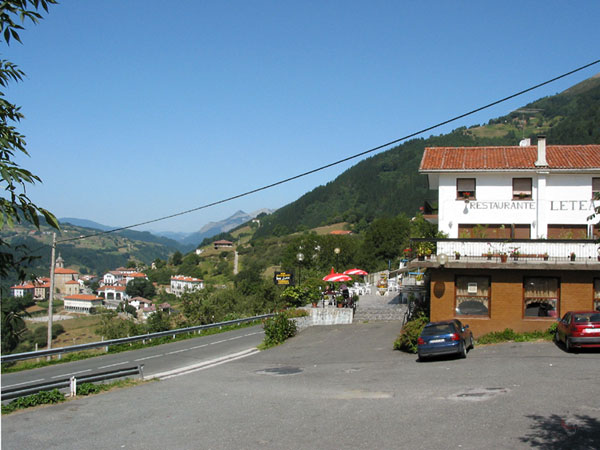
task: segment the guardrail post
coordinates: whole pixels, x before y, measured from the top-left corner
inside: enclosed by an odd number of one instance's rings
[[[70,397],[72,397],[76,396],[77,386],[77,381],[75,377],[73,375],[70,379]]]
[[[141,380],[144,380],[144,376],[143,371],[144,365],[142,364],[138,366],[138,369],[140,374]]]

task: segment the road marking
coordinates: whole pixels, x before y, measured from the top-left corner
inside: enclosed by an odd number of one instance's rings
[[[134,360],[135,362],[140,361],[146,360],[159,357],[164,356],[163,354],[158,354],[160,355],[155,355],[141,358]]]
[[[257,335],[255,334],[260,334],[263,332],[253,332],[255,333],[251,333],[244,335],[245,337],[250,336]]]
[[[210,368],[255,354],[260,351],[255,347],[240,352],[228,355],[215,359],[206,361],[196,364],[164,372],[153,374],[146,377],[147,378],[158,378],[163,380],[191,373]]]
[[[209,345],[210,344],[204,344],[196,346],[189,348],[191,349],[195,349],[205,347]]]
[[[230,341],[242,338],[243,337],[245,336],[236,336],[238,337],[233,337],[226,340]]]
[[[166,353],[167,355],[179,353],[183,352],[188,351],[191,349],[189,348],[185,348],[187,349],[183,349],[179,350]]]
[[[219,340],[221,341],[216,341],[209,344],[212,345],[213,345],[225,342],[228,340]]]
[[[130,363],[128,362],[130,361],[125,361],[123,362],[117,363],[109,365],[98,367],[98,369],[102,369],[116,366],[126,364]]]
[[[73,375],[75,375],[81,373],[89,372],[93,369],[87,369],[85,370],[84,370],[67,374],[63,374],[51,377],[53,379],[57,378],[66,377]]]
[[[1,387],[5,388],[8,388],[18,386],[25,384],[35,383],[44,380],[44,378],[36,380],[35,380],[18,383],[10,385],[5,385]]]

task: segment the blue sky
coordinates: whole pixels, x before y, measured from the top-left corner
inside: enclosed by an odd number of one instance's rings
[[[79,217],[114,226],[125,226],[191,209],[283,179],[382,144],[511,94],[600,58],[600,2],[528,1],[481,2],[401,1],[249,1],[62,0],[38,26],[28,25],[21,35],[24,45],[16,43],[2,47],[2,56],[18,64],[27,73],[27,80],[6,90],[8,98],[21,106],[26,118],[18,127],[26,135],[30,157],[18,161],[43,179],[43,183],[27,190],[34,202],[62,217]],[[209,221],[222,220],[240,209],[249,212],[262,208],[278,208],[334,178],[358,159],[258,194],[141,228],[155,230],[196,231]],[[437,135],[461,126],[483,123],[541,97],[555,94],[599,72],[599,64],[558,82],[432,132]]]

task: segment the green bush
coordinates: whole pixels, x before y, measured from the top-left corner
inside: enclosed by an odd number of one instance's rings
[[[50,391],[43,391],[27,396],[15,399],[6,405],[2,405],[2,413],[9,413],[19,409],[27,408],[43,404],[52,404],[61,402],[65,400],[64,395],[57,389]]]
[[[289,319],[287,315],[283,313],[277,313],[274,317],[267,319],[264,323],[265,338],[263,343],[266,348],[283,343],[287,339],[295,335],[297,331],[297,329],[294,321]]]
[[[92,383],[82,383],[77,385],[77,390],[76,395],[81,395],[85,396],[86,395],[95,394],[101,391],[101,387]]]
[[[412,353],[417,353],[417,341],[424,327],[429,321],[427,317],[422,314],[414,319],[407,322],[402,328],[400,334],[394,344],[394,349]]]
[[[477,341],[478,344],[489,344],[507,342],[511,341],[518,342],[523,342],[539,340],[552,340],[556,331],[557,323],[553,323],[546,331],[536,331],[519,333],[509,328],[502,331],[488,333],[479,337]]]

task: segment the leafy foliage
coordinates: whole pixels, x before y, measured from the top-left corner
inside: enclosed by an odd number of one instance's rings
[[[141,278],[135,278],[127,283],[126,289],[126,293],[132,298],[137,296],[145,298],[150,299],[156,295],[156,290],[152,282],[148,280]]]
[[[416,318],[405,323],[397,339],[394,343],[394,349],[412,353],[417,353],[417,341],[424,327],[429,321],[427,317],[423,315],[421,315],[416,317]]]
[[[23,397],[17,398],[6,405],[2,405],[2,414],[10,413],[18,409],[27,408],[44,404],[53,404],[65,401],[65,396],[57,389],[49,391],[42,391],[38,393]]]
[[[264,324],[265,337],[263,343],[266,348],[281,344],[286,340],[296,334],[297,329],[294,321],[288,318],[288,316],[284,313],[278,313],[273,317],[266,320]]]
[[[504,331],[491,332],[481,336],[477,340],[477,344],[488,344],[506,342],[514,341],[515,342],[525,342],[543,339],[544,340],[552,340],[556,331],[557,324],[553,323],[546,331],[536,331],[519,333],[507,327]]]

